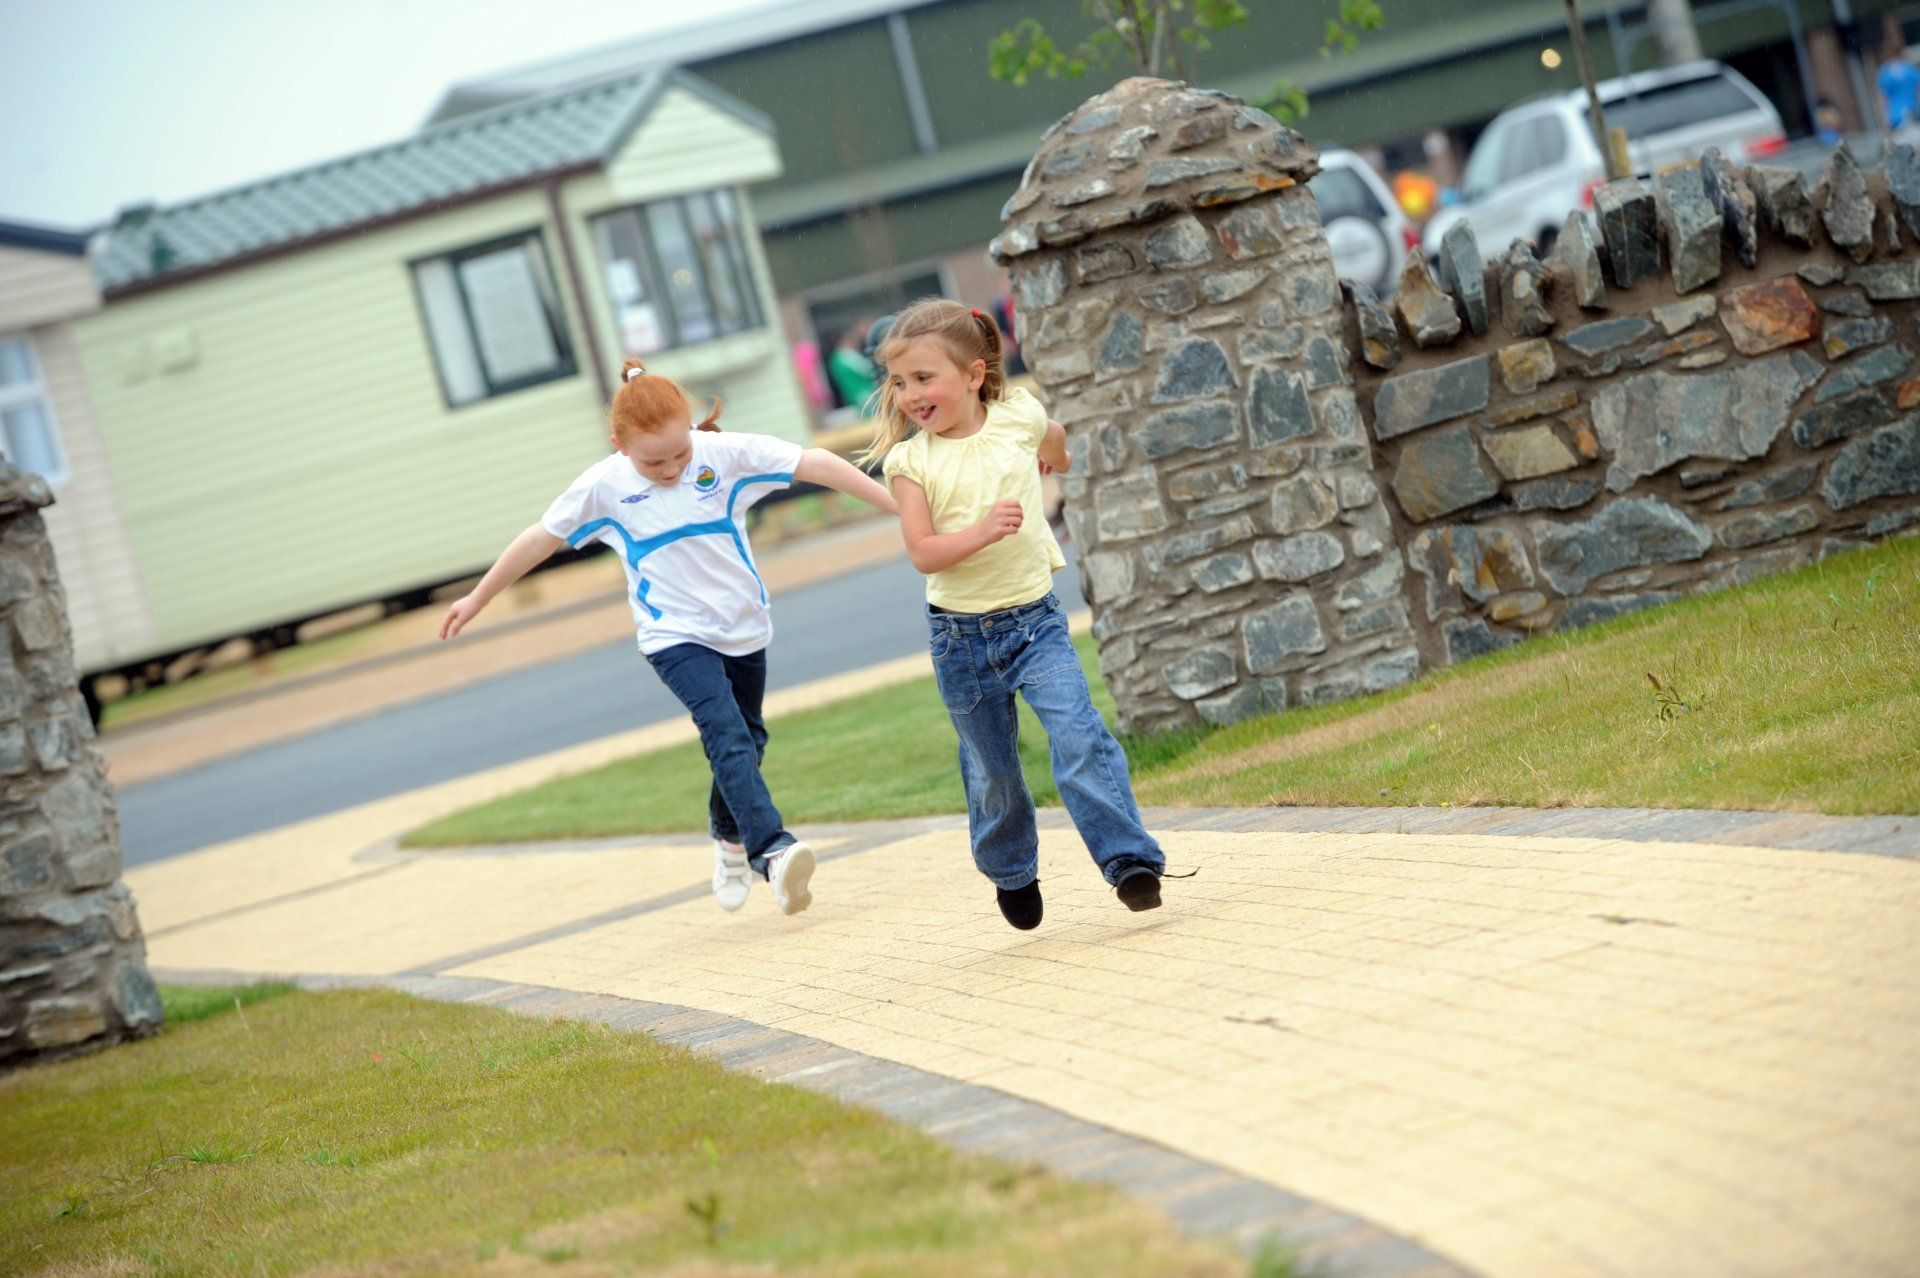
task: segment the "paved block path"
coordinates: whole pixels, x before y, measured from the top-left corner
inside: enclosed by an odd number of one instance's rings
[[[1046,814],[1041,848],[1048,921],[1034,934],[1008,930],[969,861],[962,817],[822,827],[813,909],[782,918],[762,884],[737,916],[710,903],[706,842],[688,836],[416,853],[393,846],[404,829],[496,793],[686,736],[667,724],[131,870],[156,969],[173,974],[302,974],[650,1028],[747,1070],[872,1102],[958,1142],[1118,1182],[1196,1225],[1250,1237],[1275,1224],[1338,1273],[1415,1276],[1912,1274],[1920,1233],[1920,831],[1913,820],[1728,813],[1391,809],[1150,811],[1176,869],[1163,910],[1134,916],[1114,902],[1061,813]],[[865,672],[785,696],[775,713],[876,682]],[[901,679],[926,670],[917,657],[880,674]]]

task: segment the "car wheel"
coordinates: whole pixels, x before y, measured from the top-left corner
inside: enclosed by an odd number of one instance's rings
[[[1380,226],[1359,216],[1350,215],[1335,218],[1325,226],[1325,231],[1337,275],[1364,284],[1379,294],[1388,284],[1393,261],[1387,236]]]

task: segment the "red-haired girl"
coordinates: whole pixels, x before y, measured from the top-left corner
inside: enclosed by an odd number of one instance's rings
[[[694,428],[690,398],[680,386],[629,359],[608,412],[614,453],[585,470],[536,522],[515,538],[472,591],[449,606],[440,637],[451,640],[492,598],[562,546],[602,540],[622,555],[640,651],[693,718],[713,773],[710,813],[715,855],[712,890],[722,908],[737,911],[749,897],[749,870],[767,879],[784,914],[807,909],[816,854],[785,829],[760,772],[768,737],[762,714],[767,649],[772,633],[767,596],[744,532],[745,511],[766,495],[797,480],[846,492],[894,515],[899,511],[892,497],[874,480],[833,453],[765,435],[717,432],[718,405]]]

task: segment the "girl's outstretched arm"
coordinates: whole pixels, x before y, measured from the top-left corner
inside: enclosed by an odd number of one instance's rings
[[[1065,474],[1070,470],[1071,456],[1067,446],[1065,426],[1049,418],[1045,432],[1037,450],[1039,459],[1044,471]]]
[[[982,549],[1018,531],[1023,519],[1023,508],[1018,500],[999,501],[982,523],[948,534],[938,534],[933,531],[930,508],[924,488],[912,479],[897,477],[892,480],[899,501],[901,525],[910,560],[921,573],[930,575],[952,567]]]
[[[519,534],[507,547],[473,590],[450,605],[440,627],[440,637],[444,640],[454,638],[492,598],[566,544],[564,540],[547,531],[541,524],[535,523]]]
[[[810,448],[804,451],[794,473],[796,480],[828,487],[855,497],[897,517],[901,511],[893,496],[868,474],[826,449]]]

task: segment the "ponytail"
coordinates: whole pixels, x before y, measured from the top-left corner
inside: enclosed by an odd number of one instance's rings
[[[609,426],[615,435],[653,432],[682,417],[692,418],[691,400],[684,388],[669,378],[648,372],[640,358],[627,358],[621,368],[621,381],[608,408]],[[717,431],[723,399],[715,397],[705,417],[697,423],[697,430]]]

